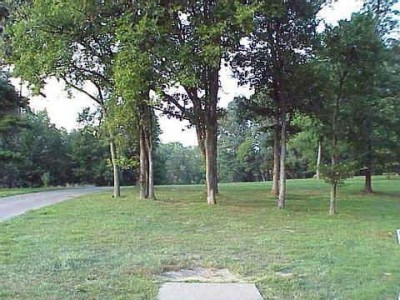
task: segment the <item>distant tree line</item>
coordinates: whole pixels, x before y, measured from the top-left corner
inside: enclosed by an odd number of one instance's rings
[[[36,113],[27,110],[19,113],[19,125],[10,127],[2,131],[0,135],[0,187],[12,188],[18,187],[61,186],[79,184],[112,185],[112,174],[110,170],[108,158],[108,146],[96,136],[96,129],[88,126],[69,133],[62,129],[58,129],[51,122],[45,111]]]

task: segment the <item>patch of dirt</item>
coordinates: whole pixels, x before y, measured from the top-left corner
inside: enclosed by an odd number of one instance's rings
[[[161,275],[157,277],[158,280],[164,282],[164,281],[173,282],[197,282],[220,283],[225,283],[240,282],[242,281],[240,277],[233,274],[227,269],[221,269],[207,268],[195,267],[197,268],[183,269],[174,271],[170,271],[162,273]]]
[[[284,268],[275,272],[276,275],[282,278],[289,279],[293,278],[294,276],[294,275],[290,267],[286,267],[288,268]]]
[[[286,278],[289,279],[293,278],[294,274],[293,273],[281,272],[276,272],[275,274],[280,277],[282,278]]]

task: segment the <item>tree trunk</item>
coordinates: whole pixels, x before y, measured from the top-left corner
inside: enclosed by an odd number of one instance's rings
[[[206,155],[206,177],[207,199],[207,203],[211,205],[216,204],[216,176],[217,178],[216,169],[216,151],[217,149],[214,137],[214,129],[209,127],[206,131],[205,149]]]
[[[148,182],[147,181],[148,193],[147,198],[150,199],[155,199],[154,183],[154,177],[153,156],[153,151],[152,138],[151,134],[147,133],[146,135],[145,133],[146,142],[148,169],[148,174],[147,178]]]
[[[372,184],[371,168],[367,167],[364,172],[365,176],[364,192],[369,194],[373,193]]]
[[[336,214],[337,191],[338,183],[340,178],[335,174],[336,170],[336,166],[338,158],[338,127],[339,121],[340,103],[343,90],[343,86],[345,78],[347,73],[344,73],[341,77],[339,84],[339,91],[337,96],[335,102],[333,109],[332,122],[332,128],[331,161],[331,193],[330,200],[329,215],[333,215]]]
[[[205,95],[206,100],[205,109],[205,138],[206,168],[207,201],[208,204],[212,205],[216,204],[216,195],[218,191],[217,184],[218,186],[217,175],[217,106],[218,100],[219,78],[219,68],[208,67],[207,70],[209,81],[209,87]]]
[[[336,208],[337,192],[338,178],[336,178],[334,172],[336,167],[337,157],[337,149],[338,139],[336,131],[338,118],[338,110],[339,106],[337,101],[336,106],[336,107],[334,111],[334,116],[332,126],[333,129],[332,144],[331,165],[332,175],[331,181],[332,179],[331,186],[330,204],[329,211],[329,215],[333,215],[336,214]]]
[[[337,189],[337,183],[335,182],[333,183],[331,183],[330,203],[329,211],[329,215],[333,215],[336,214],[336,207]]]
[[[219,193],[218,180],[219,180],[218,176],[219,172],[218,163],[218,154],[217,147],[218,143],[217,136],[217,130],[215,127],[214,140],[215,149],[214,160],[215,175],[214,180],[214,187],[216,195],[220,194]]]
[[[120,186],[119,173],[119,169],[116,160],[116,151],[115,144],[113,140],[113,136],[114,135],[110,134],[110,149],[111,159],[113,170],[113,197],[115,198],[120,197]]]
[[[320,139],[318,142],[318,152],[317,156],[316,171],[316,179],[320,180],[320,168],[321,164],[322,150],[322,143]]]
[[[206,157],[205,148],[205,134],[200,126],[201,125],[196,125],[196,132],[198,145],[201,153],[204,160],[205,162],[205,155]]]
[[[146,199],[148,196],[148,184],[147,186],[148,181],[147,176],[148,172],[147,159],[147,154],[145,136],[144,130],[142,127],[140,130],[140,158],[139,179],[139,191],[140,189],[139,198],[142,199]]]
[[[279,175],[280,165],[280,156],[279,149],[280,151],[279,142],[279,133],[280,135],[279,126],[279,117],[277,117],[276,120],[276,124],[274,128],[274,136],[273,157],[273,182],[271,192],[272,195],[277,196],[279,195],[279,179],[280,173]]]
[[[285,166],[286,160],[286,116],[284,112],[282,115],[281,135],[280,140],[281,147],[280,158],[280,174],[279,187],[278,204],[278,208],[282,210],[285,206],[286,186],[286,170]]]
[[[373,129],[372,127],[371,120],[367,119],[364,124],[365,128],[364,130],[366,135],[368,135],[367,146],[367,152],[365,164],[365,174],[364,172],[365,177],[364,192],[369,194],[373,193],[372,184],[372,172],[373,158],[372,141],[370,135]]]
[[[197,93],[195,97],[194,94],[196,93],[190,93],[188,92],[189,95],[193,95],[191,99],[192,99],[193,104],[193,108],[195,116],[195,123],[197,139],[199,149],[201,154],[203,171],[206,172],[206,143],[205,122],[204,111],[202,111],[201,103],[199,98],[197,97]],[[207,192],[207,183],[206,185],[206,194]]]

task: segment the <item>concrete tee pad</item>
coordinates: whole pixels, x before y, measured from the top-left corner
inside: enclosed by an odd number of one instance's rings
[[[165,283],[160,288],[157,300],[263,300],[259,292],[254,284],[224,283]]]

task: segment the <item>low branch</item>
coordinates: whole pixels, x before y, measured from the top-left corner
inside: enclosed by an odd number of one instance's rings
[[[101,106],[103,106],[103,104],[98,98],[86,91],[82,88],[70,82],[65,76],[61,76],[61,77],[67,85],[82,93],[86,95],[93,100],[98,104]]]
[[[97,77],[98,77],[105,82],[109,84],[111,84],[111,81],[106,77],[102,74],[93,70],[90,70],[86,68],[82,67],[80,67],[74,64],[70,64],[70,68],[71,67],[76,70],[79,71],[86,73],[88,73]]]
[[[168,102],[172,103],[181,111],[183,115],[186,113],[186,108],[179,103],[174,97],[168,94],[163,91],[162,94],[163,98],[165,98]]]
[[[191,118],[185,115],[178,115],[178,113],[166,110],[161,107],[153,106],[153,109],[159,111],[164,115],[169,116],[169,117],[178,119],[182,120],[186,120],[190,122],[192,121]]]

